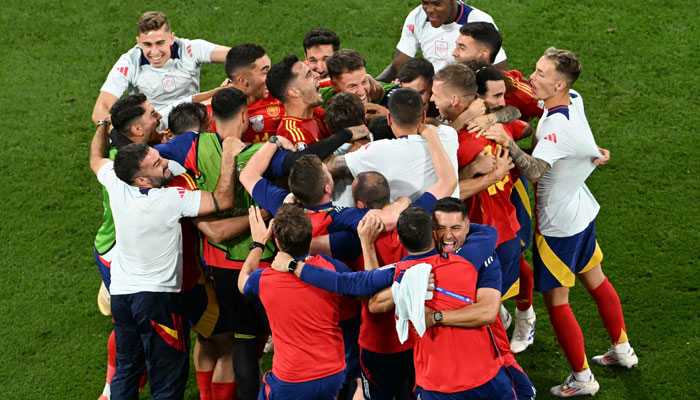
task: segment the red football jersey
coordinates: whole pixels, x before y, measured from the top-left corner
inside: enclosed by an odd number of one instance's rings
[[[471,222],[493,226],[498,230],[498,245],[514,238],[520,228],[515,209],[510,199],[514,181],[508,174],[503,180],[483,190],[471,198],[469,217]],[[462,130],[458,132],[459,147],[457,153],[458,165],[460,169],[472,162],[482,149],[488,149],[491,154],[495,154],[497,144],[483,136],[476,138],[476,133],[470,133],[466,130]]]
[[[190,219],[185,218],[180,221],[182,230],[183,264],[183,278],[181,291],[191,290],[197,283],[204,283],[205,278],[200,249],[200,240],[199,231]],[[166,187],[181,187],[190,190],[197,190],[197,185],[193,178],[186,174],[182,174],[174,177],[173,181],[169,183]]]
[[[534,99],[532,89],[529,83],[525,80],[520,72],[516,70],[511,70],[502,72],[506,82],[506,88],[505,101],[507,105],[513,106],[519,109],[521,113],[521,119],[527,122],[536,117],[541,117],[544,109],[539,107],[538,100]]]
[[[288,139],[301,151],[308,146],[330,136],[331,133],[325,123],[324,118],[324,110],[318,107],[314,109],[312,118],[306,119],[302,119],[285,115],[280,122],[277,132],[277,136],[282,136]]]
[[[272,366],[273,373],[280,379],[287,382],[303,382],[330,376],[345,369],[345,357],[339,310],[340,295],[317,288],[303,282],[293,274],[279,272],[266,267],[261,273],[259,283],[259,296],[268,316],[275,345]],[[313,256],[304,261],[318,267],[335,270],[332,263],[320,256]]]
[[[451,393],[472,389],[489,381],[497,374],[503,363],[496,351],[486,326],[469,329],[446,326],[436,326],[426,330],[422,337],[415,336],[414,360],[416,375],[416,384],[427,390],[445,393]],[[433,291],[433,299],[425,302],[426,306],[436,310],[455,310],[469,305],[457,297],[475,299],[478,271],[469,261],[455,254],[444,255],[434,254],[420,258],[414,258],[397,263],[396,280],[408,269],[417,264],[425,262],[432,265],[436,286],[446,291]]]
[[[249,124],[247,129],[243,137],[242,141],[248,143],[253,143],[266,142],[270,137],[276,133],[281,120],[284,115],[284,107],[282,103],[271,95],[268,95],[268,97],[257,101],[248,106]]]
[[[363,302],[362,305],[362,322],[360,328],[358,343],[362,348],[376,353],[385,354],[391,354],[409,350],[413,348],[414,343],[411,335],[408,340],[401,345],[395,327],[394,312],[376,313],[369,312],[368,304]],[[404,258],[407,254],[405,248],[398,242],[398,235],[395,229],[394,230],[380,234],[375,243],[375,247],[379,264],[381,266],[392,264],[397,262]]]

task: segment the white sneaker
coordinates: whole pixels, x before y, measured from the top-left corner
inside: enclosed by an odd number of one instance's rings
[[[264,347],[263,351],[265,354],[274,353],[274,344],[272,340],[272,336],[270,335]]]
[[[608,352],[603,355],[593,357],[592,360],[594,364],[603,366],[608,365],[618,365],[629,369],[635,367],[638,363],[638,358],[634,351],[631,347],[626,353],[621,353],[615,352],[614,347],[611,347]]]
[[[504,306],[505,305],[501,304],[501,307],[499,312],[501,320],[505,330],[506,330],[511,326],[512,322],[512,317],[508,311]]]
[[[516,311],[515,326],[510,343],[510,347],[513,352],[518,353],[524,351],[527,347],[533,343],[535,330],[536,315],[532,311],[532,316],[528,318],[518,316],[520,310]]]
[[[563,384],[555,386],[550,389],[551,394],[558,397],[569,397],[591,395],[595,395],[599,389],[599,384],[592,375],[589,382],[583,382],[577,381],[572,373]]]

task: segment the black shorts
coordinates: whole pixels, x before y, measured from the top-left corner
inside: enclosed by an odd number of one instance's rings
[[[221,316],[225,320],[227,325],[235,334],[255,336],[262,332],[270,332],[269,323],[263,306],[258,297],[246,296],[241,293],[238,288],[238,278],[241,270],[215,267],[211,267],[212,275],[214,279],[214,286]]]

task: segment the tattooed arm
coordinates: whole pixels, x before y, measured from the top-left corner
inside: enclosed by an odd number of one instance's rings
[[[497,123],[507,124],[517,120],[521,115],[519,110],[512,106],[505,106],[492,113],[480,116],[469,121],[467,125],[467,130],[470,132],[477,132],[477,137],[481,136],[484,132],[492,126]]]
[[[501,125],[497,125],[484,132],[484,136],[488,139],[492,140],[507,149],[514,163],[521,171],[530,182],[536,183],[544,173],[548,171],[551,167],[549,164],[542,160],[534,157],[528,154],[519,147],[505,131]]]
[[[352,177],[351,172],[345,160],[345,156],[330,156],[326,162],[326,165],[330,173],[334,180],[340,179],[346,177]]]

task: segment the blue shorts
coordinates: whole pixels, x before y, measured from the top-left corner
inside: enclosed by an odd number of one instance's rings
[[[257,400],[296,400],[303,399],[334,400],[343,383],[345,371],[341,371],[335,374],[326,377],[305,382],[286,382],[281,380],[274,375],[271,370],[263,376],[263,384]]]
[[[535,245],[533,249],[535,291],[544,292],[560,287],[574,287],[576,274],[584,273],[601,263],[603,256],[602,252],[596,240],[594,220],[581,232],[569,237],[551,237],[535,233]]]
[[[535,397],[536,391],[531,381],[527,375],[516,367],[512,366],[507,367],[507,371],[510,375],[512,380],[512,385],[514,389],[516,394],[517,400],[533,400]]]
[[[111,272],[110,268],[111,264],[111,257],[109,257],[109,260],[100,255],[96,249],[93,249],[95,261],[101,276],[103,282],[107,290],[109,291],[111,282]],[[110,254],[114,248],[113,246],[105,255],[106,256]]]
[[[518,233],[520,239],[521,247],[523,252],[530,246],[532,235],[532,210],[530,205],[528,184],[526,179],[522,174],[519,179],[514,184],[510,199],[516,210],[516,216],[521,227]]]
[[[198,283],[191,289],[182,292],[183,302],[183,313],[187,318],[190,328],[195,332],[205,338],[230,331],[227,325],[221,315],[215,291],[212,283],[208,281],[204,283]]]
[[[522,249],[520,242],[520,238],[516,236],[516,237],[497,246],[496,251],[501,264],[502,274],[502,301],[515,296],[519,293],[519,281],[520,271],[519,266]]]
[[[183,321],[181,310],[181,298],[179,293],[141,292],[135,294],[111,295],[111,309],[114,321],[114,328],[117,352],[116,359],[116,372],[110,385],[113,399],[138,399],[138,384],[143,372],[144,362],[147,367],[152,399],[183,399],[189,370],[189,358],[190,336],[189,328]]]
[[[481,399],[516,400],[516,395],[512,385],[511,378],[505,366],[503,366],[496,375],[490,380],[482,385],[475,388],[464,391],[451,393],[444,393],[425,390],[417,385],[414,392],[417,400],[474,400]]]
[[[377,353],[361,348],[360,351],[360,360],[362,371],[362,379],[364,398],[367,400],[391,400],[395,398],[398,400],[405,400],[410,399],[410,392],[415,384],[415,373],[413,357],[413,350],[404,351],[399,353],[383,354]]]

